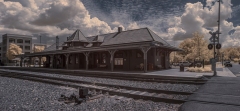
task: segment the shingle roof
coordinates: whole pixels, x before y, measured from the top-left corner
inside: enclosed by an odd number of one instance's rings
[[[52,51],[56,50],[56,43],[53,43],[53,44],[43,50],[42,52],[51,51]],[[58,43],[63,45],[59,45],[59,49],[61,49],[64,44],[64,42],[60,42]]]
[[[79,29],[77,29],[69,38],[67,42],[81,41],[82,42],[88,42],[88,40],[87,39]]]
[[[163,43],[165,45],[171,45],[164,40],[151,30],[147,28],[149,32],[155,41],[157,41]]]
[[[119,33],[117,33],[114,37],[114,35],[111,37],[105,38],[104,42],[101,45],[101,46],[106,45],[121,44],[126,43],[141,42],[147,41],[151,41],[153,40],[148,31],[148,30],[145,29],[147,28],[144,28],[140,29],[126,31],[123,31]]]
[[[147,28],[142,28],[138,29],[130,30],[118,32],[106,34],[98,35],[97,36],[85,37],[80,30],[76,30],[70,37],[68,41],[76,41],[93,43],[94,42],[102,42],[102,44],[100,46],[114,45],[119,44],[139,42],[145,42],[156,41],[161,43],[165,46],[170,46],[170,44],[169,44],[155,33],[151,30]],[[89,47],[93,46],[89,44],[88,47]]]

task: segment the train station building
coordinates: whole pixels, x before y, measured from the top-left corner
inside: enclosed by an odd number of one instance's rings
[[[17,56],[21,57],[21,61],[26,58],[38,57],[40,61],[42,57],[46,57],[46,62],[44,62],[44,67],[51,68],[71,69],[86,70],[95,70],[118,71],[141,71],[147,72],[147,70],[155,70],[166,69],[170,68],[169,56],[171,52],[176,51],[181,51],[183,50],[172,46],[148,28],[143,28],[132,30],[122,31],[122,27],[119,27],[117,32],[99,35],[89,37],[85,37],[80,30],[76,30],[71,36],[67,37],[67,40],[60,45],[58,39],[55,44],[49,47],[42,52],[19,55]],[[40,67],[41,62],[39,62]]]

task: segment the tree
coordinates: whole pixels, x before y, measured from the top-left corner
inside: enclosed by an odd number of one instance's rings
[[[230,59],[239,58],[240,54],[239,48],[240,49],[239,47],[229,47],[227,48],[221,49],[224,51],[222,51],[224,54],[224,60],[227,60],[231,58],[229,57],[233,57]]]
[[[173,54],[176,52],[172,52],[171,54],[170,52],[170,62],[178,62],[182,61],[182,58],[179,54],[175,53],[177,54]]]
[[[34,52],[42,52],[44,50],[44,46],[35,46],[34,48]]]
[[[35,51],[33,52],[42,52],[43,51],[45,47],[43,46],[35,46],[33,50]],[[42,57],[41,59],[41,63],[42,62],[46,61],[46,57]],[[36,58],[33,58],[33,62],[34,61],[38,58],[34,57]]]
[[[10,60],[14,59],[16,57],[13,55],[17,55],[22,54],[22,50],[18,45],[11,43],[10,44],[6,54],[6,57]]]
[[[191,38],[189,38],[185,40],[181,43],[180,42],[179,48],[183,49],[185,51],[183,52],[177,53],[181,56],[184,57],[185,60],[192,61],[195,59],[201,59],[208,60],[213,57],[213,52],[207,48],[208,43],[205,39],[204,41],[204,37],[203,35],[198,33],[199,32],[195,32],[194,34],[193,32],[193,37]]]

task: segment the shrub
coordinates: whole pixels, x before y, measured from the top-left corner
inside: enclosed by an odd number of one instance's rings
[[[196,68],[192,67],[187,69],[187,71],[192,72],[197,72],[201,73],[206,72],[212,72],[211,67],[212,66],[207,66],[203,68],[202,67],[200,68],[194,67]]]

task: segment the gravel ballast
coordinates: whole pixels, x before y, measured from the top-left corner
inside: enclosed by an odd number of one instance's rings
[[[26,111],[24,110],[36,111],[40,110],[47,111],[57,111],[61,110],[66,111],[76,111],[74,110],[83,111],[138,111],[177,111],[181,104],[170,104],[158,102],[144,101],[141,100],[125,99],[116,100],[116,99],[110,96],[106,95],[100,98],[84,103],[77,105],[71,104],[67,104],[57,101],[61,94],[69,95],[73,93],[77,94],[77,90],[72,88],[57,86],[29,81],[10,78],[0,77],[0,107],[1,111]]]
[[[55,74],[43,73],[37,72],[21,71],[11,70],[12,72],[20,72],[30,74],[42,75],[47,76],[63,78],[67,78],[69,79],[85,81],[99,83],[109,84],[116,85],[120,85],[133,87],[142,88],[157,89],[161,90],[178,91],[189,92],[193,92],[197,90],[201,85],[185,84],[176,84],[164,83],[148,82],[132,81],[124,80],[120,80],[104,78],[87,77],[77,76],[63,75],[59,74]],[[0,69],[1,70],[6,71],[10,71],[10,70]]]

